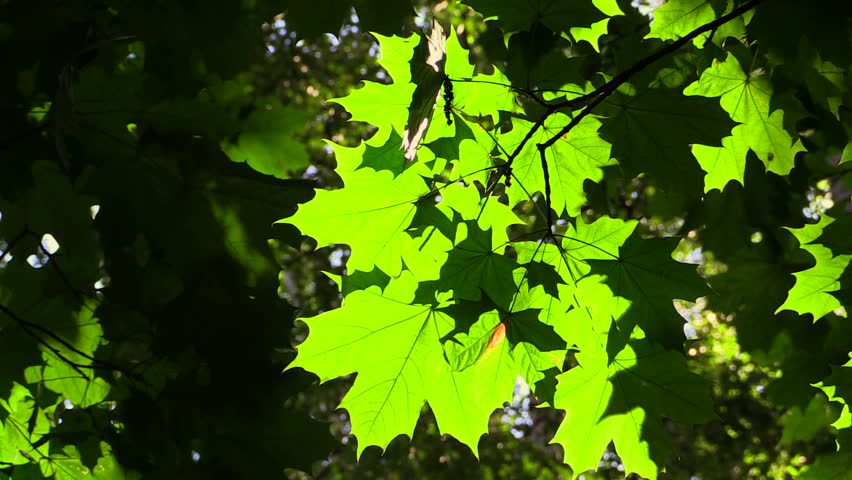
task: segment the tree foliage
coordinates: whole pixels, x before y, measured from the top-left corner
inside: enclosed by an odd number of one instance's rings
[[[716,295],[691,265],[672,260],[678,237],[658,238],[643,225],[620,220],[593,204],[591,182],[625,182],[638,175],[673,209],[686,209],[699,240],[723,262],[758,249],[743,241],[746,222],[723,234],[741,239],[718,238],[732,220],[709,200],[746,188],[746,163],[760,162],[760,176],[781,180],[787,198],[825,153],[842,149],[844,136],[805,147],[800,126],[810,114],[819,118],[813,129],[843,130],[846,89],[844,67],[821,65],[821,83],[834,85],[832,100],[802,88],[806,79],[775,76],[816,46],[804,38],[794,52],[773,49],[774,33],[757,28],[780,7],[771,2],[672,1],[658,9],[648,32],[646,20],[634,14],[609,19],[643,32],[640,37],[625,35],[603,48],[598,37],[573,38],[574,28],[589,28],[620,8],[613,1],[571,3],[468,2],[508,38],[502,62],[475,69],[452,28],[447,36],[437,21],[428,36],[376,37],[382,49],[380,63],[392,81],[389,85],[370,83],[335,101],[378,131],[356,148],[334,147],[343,189],[324,191],[285,221],[324,245],[347,244],[351,250],[346,275],[376,279],[345,289],[342,308],[303,319],[310,331],[292,365],[315,373],[324,381],[357,372],[355,382],[339,406],[349,412],[359,454],[372,444],[384,449],[399,433],[411,436],[423,403],[428,403],[440,429],[478,452],[479,436],[488,432],[487,418],[511,399],[516,376],[532,386],[533,394],[566,414],[555,437],[575,475],[594,468],[611,441],[628,471],[656,479],[673,452],[661,418],[692,425],[716,419],[708,383],[683,366],[684,320],[672,302]],[[780,228],[787,227],[816,264],[795,273],[795,283],[770,297],[740,303],[771,315],[788,309],[817,321],[840,312],[850,256],[820,243],[821,229],[834,220],[826,214],[819,224],[799,227],[804,219],[788,213],[784,218],[755,218],[761,231],[791,245]],[[446,81],[411,74],[422,67],[426,48],[434,71]],[[843,172],[843,166],[819,166],[821,177]],[[786,387],[814,395],[811,385],[805,383]],[[754,271],[737,279],[742,282],[761,282]],[[571,52],[555,66],[560,47]],[[776,247],[774,262],[786,263]],[[566,369],[565,352],[576,366]]]
[[[780,0],[670,0],[647,17],[628,2],[616,0],[447,2],[428,7],[390,0],[142,4],[77,0],[65,3],[0,1],[0,56],[14,73],[0,77],[0,156],[0,478],[277,478],[285,470],[342,475],[386,460],[411,475],[578,476],[595,469],[604,477],[620,470],[646,478],[683,475],[759,476],[829,478],[849,471],[849,358],[852,342],[846,311],[850,304],[849,124],[850,7],[836,2]],[[514,415],[532,399],[541,408],[523,411],[540,419],[535,444],[518,442],[496,426],[494,411]],[[343,408],[357,445],[341,452],[313,403],[323,412]],[[441,461],[423,461],[398,436],[457,439],[421,448]],[[334,399],[310,401],[314,374]],[[762,460],[777,447],[800,457]],[[772,436],[745,435],[769,424]],[[359,467],[346,466],[346,454],[363,460]],[[762,393],[738,396],[743,384]],[[355,376],[350,388],[331,380]]]

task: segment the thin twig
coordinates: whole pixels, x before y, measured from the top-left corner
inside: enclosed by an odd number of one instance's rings
[[[146,384],[149,384],[142,376],[134,372],[128,370],[106,361],[98,359],[80,350],[50,330],[43,326],[33,322],[28,321],[21,317],[4,305],[0,303],[0,312],[4,313],[11,318],[31,337],[39,344],[45,347],[58,358],[67,364],[84,377],[88,378],[81,369],[104,370],[119,372]],[[36,330],[51,338],[72,352],[92,362],[92,365],[81,364],[70,359],[57,348],[52,345],[43,337],[35,333]]]
[[[537,147],[539,152],[544,176],[546,209],[546,215],[548,230],[546,237],[553,235],[553,222],[552,218],[551,195],[550,179],[548,165],[547,163],[545,150],[547,147],[543,144],[538,144]]]
[[[0,263],[2,263],[6,256],[16,245],[19,241],[27,235],[30,231],[25,227],[20,233],[7,244],[7,248],[0,255]]]
[[[699,27],[674,42],[659,49],[655,52],[639,61],[629,68],[623,71],[593,92],[571,100],[553,104],[534,126],[535,130],[543,124],[545,119],[557,110],[568,108],[573,110],[584,104],[583,110],[558,132],[545,142],[538,145],[545,177],[546,204],[549,230],[552,230],[552,221],[549,176],[547,171],[545,149],[550,147],[562,137],[567,134],[600,104],[633,76],[664,57],[676,51],[703,33],[709,31],[714,31],[724,24],[738,17],[766,0],[753,0],[736,8],[729,13],[713,21]],[[520,152],[526,142],[531,138],[532,134],[528,133],[517,148],[515,152]]]
[[[83,377],[88,379],[89,378],[80,368],[93,368],[95,367],[82,365],[75,362],[64,356],[61,351],[48,343],[48,342],[30,329],[36,325],[25,320],[13,312],[4,305],[0,304],[0,310],[19,324],[24,332],[34,339],[38,343],[48,349],[56,356],[71,367]]]

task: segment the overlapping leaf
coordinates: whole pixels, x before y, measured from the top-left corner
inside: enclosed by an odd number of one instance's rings
[[[400,433],[411,436],[422,406],[428,399],[443,432],[457,436],[475,451],[479,436],[487,431],[487,421],[492,411],[510,399],[515,376],[502,356],[506,354],[504,343],[494,340],[493,355],[478,355],[470,361],[476,368],[461,371],[445,361],[440,339],[452,331],[455,322],[447,315],[427,305],[409,305],[410,298],[393,298],[372,288],[351,293],[341,308],[304,320],[311,330],[308,340],[301,345],[296,360],[288,368],[301,367],[318,374],[323,381],[358,372],[355,383],[340,405],[349,411],[352,421],[352,432],[358,439],[359,455],[367,446],[377,445],[383,448]],[[413,280],[407,289],[398,290],[413,294]]]
[[[616,164],[610,156],[611,145],[598,136],[600,121],[588,115],[568,133],[563,136],[551,147],[546,150],[549,178],[552,191],[552,207],[558,214],[566,210],[570,216],[576,215],[580,207],[585,201],[583,186],[584,180],[598,181],[603,178],[602,167]],[[519,185],[514,185],[506,189],[511,205],[527,200],[532,192],[545,192],[545,174],[537,144],[546,142],[570,122],[570,117],[560,114],[549,116],[542,127],[525,145],[513,164],[513,176]],[[532,127],[531,123],[521,120],[513,120],[513,130],[507,135],[501,137],[500,142],[506,151],[513,152]]]
[[[268,109],[262,107],[254,112],[246,119],[235,143],[223,143],[223,149],[234,162],[246,162],[256,171],[281,178],[289,178],[289,173],[307,166],[310,161],[303,145],[294,136],[301,133],[308,119],[306,114],[291,108],[286,108],[271,102]]]
[[[651,25],[651,31],[645,38],[658,38],[664,40],[675,40],[684,36],[693,30],[715,20],[716,15],[710,2],[703,0],[671,0],[654,10],[654,20]]]
[[[97,404],[105,399],[110,389],[109,384],[104,379],[97,376],[96,371],[88,366],[92,364],[93,355],[102,342],[103,329],[94,315],[95,305],[89,304],[84,306],[70,332],[56,331],[57,337],[45,338],[46,345],[43,350],[44,365],[28,367],[25,373],[28,383],[41,385],[62,395],[76,405],[83,408]]]
[[[639,92],[633,96],[616,94],[611,102],[610,118],[601,131],[602,136],[613,144],[613,155],[630,176],[645,172],[658,179],[662,185],[669,189],[688,191],[700,185],[700,171],[689,157],[688,149],[691,144],[718,145],[719,139],[728,135],[735,124],[721,108],[712,100],[704,98],[686,97],[675,89],[655,88]],[[718,166],[706,171],[716,174]]]
[[[812,224],[796,229],[788,229],[798,240],[801,248],[813,256],[816,262],[814,266],[806,270],[794,274],[796,282],[790,290],[784,303],[777,309],[776,313],[783,310],[792,310],[802,314],[811,314],[815,322],[828,313],[842,306],[838,299],[830,293],[840,289],[841,285],[840,279],[852,259],[852,255],[834,255],[830,249],[816,242],[827,226],[835,221],[825,214],[818,224]]]
[[[570,30],[571,35],[578,41],[588,41],[595,50],[599,51],[598,41],[602,36],[607,34],[610,18],[606,18],[592,24],[590,27],[572,27]],[[618,15],[624,15],[615,0],[593,0],[594,5],[602,12],[610,17]]]
[[[370,168],[359,168],[366,147],[363,143],[360,147],[350,148],[333,145],[337,154],[338,172],[344,179],[345,188],[332,191],[319,190],[314,201],[301,206],[294,216],[286,221],[298,225],[303,234],[313,236],[321,247],[334,243],[347,243],[353,248],[349,261],[350,270],[371,271],[375,265],[390,275],[396,275],[402,267],[401,259],[405,230],[409,225],[416,209],[415,203],[430,190],[419,174],[428,174],[428,169],[418,162],[395,178],[392,173],[384,170],[377,171]]]
[[[705,190],[724,187],[723,178],[742,180],[745,154],[751,149],[765,165],[767,170],[784,175],[793,168],[796,153],[804,150],[800,140],[792,138],[784,128],[784,113],[780,110],[771,110],[772,86],[763,70],[757,70],[745,73],[734,55],[729,53],[724,62],[715,61],[712,66],[703,71],[699,80],[688,86],[684,91],[684,95],[699,95],[709,97],[720,97],[721,106],[730,114],[731,119],[742,124],[734,128],[730,140],[723,140],[724,153],[718,152],[716,147],[693,149],[693,153],[706,171],[714,173],[711,183],[705,186]],[[721,169],[725,174],[716,172]]]
[[[614,442],[617,453],[624,463],[626,473],[634,472],[645,478],[656,479],[671,451],[671,444],[660,416],[686,423],[701,423],[716,418],[707,392],[709,383],[686,369],[679,354],[665,351],[647,341],[634,341],[627,346],[611,361],[603,350],[584,351],[577,354],[578,367],[559,375],[554,407],[566,410],[566,416],[552,442],[563,446],[566,460],[576,475],[596,469],[601,456],[609,443]]]
[[[465,2],[487,17],[497,17],[504,24],[504,30],[508,33],[528,28],[532,23],[539,21],[554,31],[560,31],[571,26],[587,26],[604,18],[604,14],[597,8],[592,0],[579,0],[569,4],[555,0],[540,0],[521,2],[506,0],[494,1],[469,0]]]
[[[49,433],[51,428],[50,421],[44,411],[37,406],[35,400],[27,388],[19,384],[14,384],[11,396],[7,399],[0,399],[0,406],[2,410],[2,431],[0,431],[0,462],[8,464],[17,465],[29,463],[31,458],[39,459],[49,450],[49,444],[41,441],[43,437]]]
[[[673,307],[673,299],[694,300],[710,291],[691,265],[675,262],[671,255],[679,239],[642,239],[635,222],[603,217],[589,223],[578,215],[586,200],[585,182],[603,180],[603,168],[620,163],[630,176],[645,172],[669,187],[680,184],[689,192],[699,180],[697,165],[686,154],[689,148],[734,148],[720,138],[742,141],[759,123],[776,122],[779,130],[763,139],[758,136],[735,153],[743,158],[749,149],[767,158],[782,155],[764,144],[784,133],[780,118],[769,115],[768,94],[754,93],[744,75],[722,90],[703,76],[687,94],[723,97],[721,110],[711,98],[687,97],[676,89],[650,88],[628,96],[623,88],[593,115],[585,115],[569,132],[555,138],[577,112],[550,111],[537,123],[522,118],[507,79],[497,70],[490,76],[475,76],[467,54],[450,28],[444,69],[455,95],[450,106],[432,84],[428,99],[412,91],[409,62],[418,39],[380,38],[383,64],[395,83],[370,85],[338,101],[357,119],[377,126],[380,133],[357,148],[334,147],[344,188],[323,192],[288,220],[322,244],[347,243],[353,250],[343,279],[344,306],[305,320],[310,332],[290,368],[300,367],[317,374],[322,381],[357,373],[356,381],[339,406],[349,411],[359,455],[370,444],[385,448],[396,435],[411,435],[423,405],[429,403],[442,433],[451,434],[475,451],[492,412],[510,398],[516,376],[522,376],[546,402],[569,412],[554,441],[566,447],[566,461],[577,474],[596,467],[603,451],[612,440],[629,471],[655,479],[671,449],[660,417],[693,424],[714,418],[705,381],[687,371],[677,351],[683,348],[683,319]],[[687,1],[669,5],[650,37],[676,40],[718,14],[709,3]],[[413,162],[406,162],[397,146],[411,105],[432,107],[431,92],[436,91],[433,123]],[[532,21],[551,22],[569,11],[549,4],[473,4],[520,29]],[[553,226],[512,239],[507,234],[526,218],[517,215],[547,191],[545,202],[560,217],[575,217],[561,236]],[[580,366],[560,376],[555,396],[552,387],[570,345],[577,347]],[[727,97],[735,89],[758,104],[744,109]],[[534,18],[500,16],[508,11],[536,12]],[[714,186],[734,174],[727,172],[704,183]],[[589,39],[594,43],[603,31],[591,28]],[[615,14],[615,2],[596,2]],[[452,113],[453,125],[444,124],[443,113]],[[538,146],[553,141],[541,157]],[[499,128],[490,128],[489,121],[503,120]],[[686,4],[687,16],[674,11]],[[574,9],[595,9],[590,2]]]
[[[604,297],[595,300],[601,313],[612,318],[625,335],[629,335],[637,324],[650,338],[669,348],[678,350],[682,349],[684,320],[673,306],[672,300],[676,298],[692,301],[711,292],[704,281],[696,272],[695,265],[679,263],[670,257],[679,240],[675,238],[663,238],[644,240],[633,234],[619,250],[619,260],[592,260],[592,274],[606,276],[605,282],[616,296],[611,298]]]
[[[334,101],[342,105],[352,116],[350,120],[368,122],[378,128],[376,140],[384,141],[394,128],[398,132],[404,131],[409,105],[416,86],[412,82],[409,61],[419,40],[418,36],[411,36],[407,38],[390,37],[374,34],[381,46],[382,57],[379,63],[388,73],[393,82],[389,86],[373,82],[365,82],[364,87],[352,91],[348,96]]]

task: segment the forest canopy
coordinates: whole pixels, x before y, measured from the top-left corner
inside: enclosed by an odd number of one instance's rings
[[[852,61],[852,5],[824,0],[515,1],[409,2],[382,0],[291,2],[36,2],[0,1],[0,56],[12,73],[2,76],[0,211],[0,479],[279,478],[844,478],[852,468],[850,265],[852,258],[852,156],[849,66]]]

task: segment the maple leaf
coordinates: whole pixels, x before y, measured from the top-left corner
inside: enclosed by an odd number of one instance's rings
[[[44,349],[42,355],[45,362],[43,366],[35,366],[25,369],[26,380],[32,384],[42,384],[49,389],[63,395],[75,405],[83,408],[98,404],[105,399],[110,390],[109,384],[89,369],[76,368],[65,360],[67,359],[79,365],[87,365],[92,363],[93,355],[102,342],[103,329],[94,314],[97,305],[93,301],[83,307],[74,320],[74,324],[62,329],[57,329],[61,342],[53,338],[49,349]],[[56,352],[60,353],[64,358],[58,357]]]
[[[731,119],[742,124],[732,130],[731,140],[723,141],[723,147],[727,152],[725,157],[715,151],[716,147],[693,149],[693,153],[706,171],[724,169],[725,175],[730,179],[742,180],[745,155],[750,148],[765,165],[767,170],[784,175],[793,168],[796,153],[805,150],[799,139],[793,140],[784,128],[784,113],[779,110],[771,111],[772,86],[763,71],[757,70],[746,75],[737,59],[729,52],[724,62],[714,61],[712,66],[703,71],[699,80],[686,87],[683,93],[687,95],[699,95],[707,97],[720,97],[721,106],[730,114]],[[720,174],[713,177],[710,189],[723,187]],[[720,158],[725,160],[718,165]]]
[[[838,430],[852,427],[852,412],[850,412],[849,401],[852,400],[852,359],[841,366],[832,366],[832,373],[820,382],[812,385],[824,391],[829,401],[838,402],[842,404],[841,416],[831,425]]]
[[[639,92],[633,96],[614,94],[608,108],[609,120],[601,130],[601,135],[613,145],[613,155],[630,176],[646,172],[657,178],[665,188],[683,191],[700,184],[700,172],[693,161],[689,161],[689,145],[696,144],[710,145],[718,143],[720,138],[730,134],[731,130],[736,124],[713,100],[699,97],[686,97],[677,89],[655,88]],[[716,172],[707,168],[708,172]]]
[[[242,126],[236,143],[222,143],[223,150],[234,162],[246,162],[257,171],[281,178],[288,178],[290,172],[306,167],[310,162],[304,147],[295,137],[303,130],[308,117],[305,113],[288,107],[282,107],[275,102],[271,102],[251,113]]]
[[[470,183],[477,181],[483,185],[488,184],[488,179],[493,167],[497,165],[496,157],[493,153],[498,144],[497,139],[492,136],[478,125],[471,124],[464,119],[457,121],[457,136],[450,138],[443,138],[426,145],[437,156],[446,160],[452,164],[452,173],[454,178]]]
[[[50,420],[43,410],[39,408],[27,388],[15,382],[8,399],[0,399],[0,411],[2,415],[0,434],[0,462],[15,465],[30,463],[30,458],[38,459],[46,455],[42,451],[47,452],[49,448],[49,442],[42,442],[43,437],[50,433]]]
[[[547,154],[552,194],[551,206],[558,214],[566,210],[568,215],[575,216],[585,201],[583,186],[584,180],[600,181],[603,177],[602,167],[615,164],[615,160],[610,158],[611,146],[598,135],[600,120],[587,115],[570,133],[563,136],[551,147],[547,149]],[[545,175],[536,143],[543,143],[569,123],[571,118],[562,114],[556,114],[549,117],[541,128],[524,147],[513,163],[513,175],[519,185],[506,189],[511,206],[527,199],[532,192],[545,192]],[[513,130],[499,139],[505,150],[511,152],[521,143],[532,124],[523,120],[513,119]]]
[[[391,172],[395,178],[401,174],[405,167],[405,160],[404,153],[399,149],[402,139],[396,131],[392,129],[390,136],[382,145],[376,145],[377,141],[374,138],[369,141],[365,142],[365,149],[363,154],[361,163],[358,168],[364,168],[369,167],[376,171],[386,170]]]
[[[703,0],[682,0],[678,1],[670,1],[654,10],[654,20],[651,25],[651,29],[645,38],[658,38],[664,40],[675,40],[686,35],[695,29],[714,20],[716,15],[710,2]],[[695,41],[697,45],[703,45],[703,40],[700,36]]]
[[[789,291],[786,301],[775,311],[792,310],[802,314],[812,314],[814,323],[830,312],[842,306],[838,299],[830,293],[840,290],[841,286],[840,279],[852,260],[852,255],[833,255],[830,249],[818,243],[814,243],[822,234],[826,227],[834,222],[833,218],[823,215],[819,223],[807,225],[799,229],[787,228],[798,240],[801,248],[813,256],[816,262],[812,268],[792,274],[796,277],[796,283]]]
[[[570,225],[564,236],[562,247],[569,267],[578,278],[588,273],[591,269],[588,260],[614,260],[619,258],[619,249],[635,230],[638,221],[632,220],[627,221],[605,217],[601,217],[589,224],[580,219],[576,220],[576,226]]]
[[[598,42],[601,36],[607,35],[610,18],[606,18],[592,24],[588,27],[571,27],[570,33],[576,41],[588,41],[596,51],[600,52]],[[624,14],[618,5],[616,0],[593,0],[595,6],[602,12],[609,17]]]
[[[336,243],[345,243],[353,247],[348,266],[351,270],[371,271],[376,265],[389,275],[396,275],[402,268],[401,254],[408,226],[415,213],[417,200],[430,191],[420,175],[429,171],[423,164],[415,164],[394,179],[393,174],[385,170],[376,171],[371,168],[360,168],[366,145],[350,148],[332,144],[338,163],[338,173],[344,180],[345,188],[331,191],[318,190],[314,201],[300,206],[296,214],[284,221],[298,226],[303,233],[316,239],[320,247]]]
[[[516,215],[510,208],[493,197],[482,198],[478,190],[471,186],[463,186],[459,183],[454,183],[441,190],[441,200],[437,207],[448,214],[448,218],[453,216],[452,212],[457,212],[461,220],[469,221],[475,221],[480,230],[491,230],[491,245],[496,250],[509,242],[509,238],[506,232],[510,225],[522,224],[523,220]]]
[[[477,361],[476,368],[457,372],[445,361],[440,339],[451,332],[455,323],[448,315],[428,305],[408,305],[415,285],[409,274],[393,281],[383,293],[374,287],[353,292],[345,298],[343,307],[304,320],[310,330],[307,340],[299,345],[297,357],[288,369],[299,367],[315,373],[324,381],[353,373],[358,373],[354,384],[339,406],[347,410],[351,418],[353,435],[357,437],[359,456],[367,446],[374,445],[384,448],[399,434],[411,436],[422,407],[428,399],[442,431],[455,436],[476,451],[479,436],[487,431],[487,419],[494,410],[510,399],[515,377],[502,355],[508,355],[502,342],[494,342],[495,358]],[[402,288],[394,288],[392,284],[400,282]]]
[[[297,357],[287,369],[300,367],[317,374],[322,382],[357,372],[357,379],[339,407],[348,409],[352,424],[352,432],[358,439],[358,452],[359,456],[368,445],[377,445],[383,448],[398,434],[411,434],[426,398],[428,386],[434,384],[438,376],[442,353],[438,339],[442,330],[452,326],[442,315],[434,313],[430,306],[408,304],[386,297],[374,288],[353,292],[345,299],[342,307],[312,318],[302,319],[309,327],[308,339],[299,346]]]
[[[532,23],[539,21],[554,31],[558,31],[569,26],[587,26],[605,18],[604,14],[599,10],[591,0],[578,0],[569,4],[554,0],[546,0],[530,2],[517,2],[509,0],[492,1],[474,0],[466,0],[465,2],[487,17],[498,17],[507,33],[525,29]]]
[[[647,341],[631,341],[612,361],[603,350],[582,351],[576,355],[579,366],[559,375],[554,406],[566,411],[566,416],[551,442],[563,445],[565,463],[570,465],[576,477],[588,470],[596,469],[604,449],[612,441],[625,467],[625,473],[633,472],[645,478],[655,479],[671,449],[671,444],[660,416],[686,423],[703,423],[717,418],[707,394],[709,384],[699,376],[685,369],[682,355],[665,351]]]
[[[379,63],[387,72],[393,83],[386,85],[369,81],[364,81],[364,87],[351,91],[346,97],[328,100],[342,105],[351,115],[350,121],[364,121],[376,126],[378,130],[375,140],[382,143],[393,130],[400,132],[404,131],[410,100],[416,88],[411,81],[411,74],[408,63],[419,40],[418,36],[402,37],[388,37],[373,33],[380,45],[381,56]]]
[[[711,292],[705,282],[696,272],[694,265],[680,263],[670,257],[679,240],[675,238],[662,238],[643,240],[634,233],[619,250],[619,258],[615,260],[591,260],[591,273],[606,277],[603,281],[611,290],[613,296],[609,299],[605,293],[601,298],[586,301],[595,303],[613,319],[626,337],[638,324],[649,338],[671,349],[682,350],[684,320],[673,306],[672,300],[676,298],[692,301]]]
[[[491,232],[481,230],[472,220],[460,224],[458,236],[461,240],[454,246],[441,269],[439,285],[442,291],[452,290],[455,298],[469,300],[480,300],[483,291],[496,303],[508,311],[515,288],[512,272],[517,266],[515,262],[499,253],[492,247]]]

